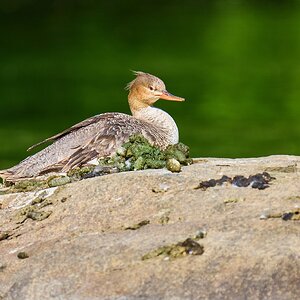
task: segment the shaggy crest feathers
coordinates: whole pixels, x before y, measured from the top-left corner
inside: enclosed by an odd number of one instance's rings
[[[125,90],[131,90],[133,86],[135,83],[148,84],[149,82],[154,85],[160,86],[165,89],[165,85],[163,81],[157,77],[152,75],[151,74],[140,71],[133,71],[132,69],[133,74],[137,77],[135,79],[130,82],[126,85]]]
[[[141,71],[137,71],[131,70],[131,71],[134,75],[138,77],[139,76],[148,74]],[[125,90],[130,90],[136,79],[136,78],[130,82],[125,86]]]

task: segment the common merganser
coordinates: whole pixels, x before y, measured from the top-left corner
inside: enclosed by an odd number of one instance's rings
[[[122,113],[106,113],[100,114],[85,120],[56,135],[53,136],[29,148],[28,151],[39,145],[49,141],[53,141],[53,143],[42,150],[33,155],[28,157],[15,166],[5,170],[0,171],[0,177],[12,182],[41,175],[52,172],[66,172],[75,167],[79,167],[99,158],[103,157],[112,156],[122,144],[128,140],[131,135],[136,134],[142,134],[152,144],[164,150],[168,145],[178,143],[179,139],[178,129],[174,120],[169,114],[162,110],[152,106],[158,99],[162,99],[174,101],[184,101],[185,99],[171,94],[167,91],[164,82],[157,77],[147,73],[141,72],[134,72],[136,78],[126,86],[129,91],[128,100],[132,116]]]

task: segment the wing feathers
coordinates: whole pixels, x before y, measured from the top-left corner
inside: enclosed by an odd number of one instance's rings
[[[66,163],[62,170],[67,171],[78,165],[82,165],[92,160],[101,156],[105,156],[111,154],[110,152],[116,147],[116,137],[113,135],[104,135],[101,134],[97,135],[85,145],[76,151],[68,158]]]
[[[29,151],[38,146],[47,142],[52,141],[58,140],[60,138],[74,131],[79,130],[79,129],[87,126],[99,121],[102,117],[103,119],[103,114],[101,115],[97,115],[83,121],[77,124],[76,124],[69,128],[63,131],[62,132],[48,138],[38,143],[33,145],[26,150]]]
[[[105,113],[88,119],[81,122],[58,134],[51,137],[29,148],[29,150],[45,142],[52,141],[56,142],[39,152],[27,158],[18,165],[10,169],[0,172],[4,178],[13,178],[14,181],[25,177],[33,177],[53,171],[67,171],[75,167],[80,166],[100,157],[111,156],[132,135],[138,133],[142,134],[152,142],[159,140],[163,140],[163,137],[158,129],[150,124],[140,121],[129,115],[118,113]]]

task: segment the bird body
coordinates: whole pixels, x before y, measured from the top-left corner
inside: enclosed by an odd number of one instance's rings
[[[26,178],[34,177],[51,172],[66,172],[74,167],[81,166],[101,157],[112,156],[129,138],[132,134],[142,134],[152,144],[164,150],[168,145],[178,143],[179,136],[176,124],[172,117],[167,113],[162,110],[152,106],[159,98],[176,101],[184,101],[184,99],[179,97],[174,96],[166,91],[164,83],[158,78],[147,73],[140,72],[136,72],[137,77],[128,86],[129,91],[128,102],[133,116],[121,113],[106,113],[100,114],[85,120],[56,135],[45,140],[29,148],[29,150],[45,142],[54,142],[35,154],[26,158],[17,165],[7,170],[0,171],[0,177],[12,182]]]

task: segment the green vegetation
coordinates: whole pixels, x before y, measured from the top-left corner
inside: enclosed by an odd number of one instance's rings
[[[189,255],[202,255],[204,252],[204,247],[198,243],[198,242],[191,238],[187,238],[185,241],[177,243],[159,247],[142,256],[142,260],[146,260],[155,258],[161,256],[168,259],[173,259],[183,257]]]
[[[147,139],[140,135],[132,135],[129,139],[117,152],[113,157],[102,159],[99,162],[101,166],[107,166],[116,167],[120,171],[140,170],[147,169],[155,169],[167,167],[171,171],[176,172],[180,172],[180,164],[187,165],[192,163],[192,159],[189,158],[189,149],[185,144],[180,143],[168,146],[166,150],[162,151],[158,148],[150,144]]]

